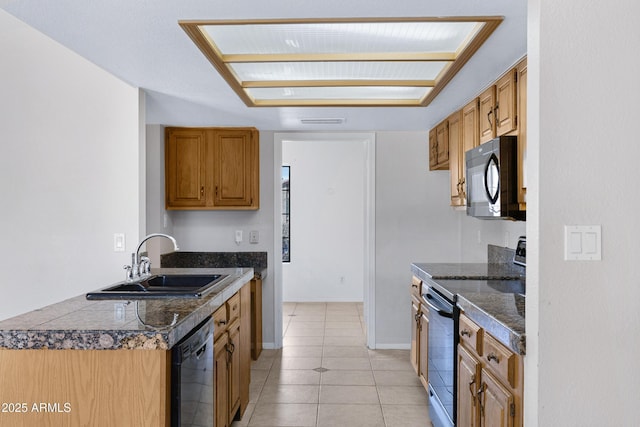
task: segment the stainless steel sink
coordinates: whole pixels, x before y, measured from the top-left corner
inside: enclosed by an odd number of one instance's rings
[[[118,283],[102,289],[85,294],[88,300],[98,299],[150,299],[173,298],[200,298],[210,292],[228,276],[226,275],[214,274],[212,275],[157,275],[131,282],[127,281]]]

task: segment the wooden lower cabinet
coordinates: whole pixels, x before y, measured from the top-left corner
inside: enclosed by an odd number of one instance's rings
[[[457,368],[458,372],[457,385],[458,394],[457,409],[457,427],[523,427],[523,359],[505,347],[467,317],[462,314],[460,321],[461,326],[460,331],[476,331],[460,336],[460,343],[457,348]],[[479,337],[482,341],[482,345],[474,346],[475,337]],[[462,327],[466,325],[471,327]]]
[[[253,360],[257,360],[261,353],[263,340],[262,331],[262,279],[255,278],[250,282],[251,292],[251,321],[250,325],[251,333],[250,343],[251,347],[251,356]]]
[[[249,403],[250,373],[250,318],[249,314],[251,297],[250,284],[248,283],[213,314],[215,325],[215,350],[216,372],[221,371],[214,377],[216,394],[216,426],[230,426],[233,421],[241,418]]]
[[[170,425],[170,380],[171,362],[170,351],[157,350],[17,350],[0,349],[0,403],[7,406],[0,409],[0,426],[6,427],[19,426],[86,426],[107,427],[116,425],[157,427]]]
[[[414,276],[411,287],[411,296],[412,302],[411,306],[412,320],[411,345],[410,357],[411,363],[423,386],[428,390],[428,335],[429,331],[428,308],[420,302],[421,281]]]
[[[228,354],[227,349],[228,339],[226,334],[222,334],[214,343],[214,409],[215,413],[216,427],[229,427],[228,416]]]

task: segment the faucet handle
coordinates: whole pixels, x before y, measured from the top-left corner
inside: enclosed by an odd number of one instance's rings
[[[130,280],[134,277],[133,276],[132,266],[128,265],[124,265],[122,269],[126,270],[126,280]]]
[[[140,260],[140,265],[139,267],[141,276],[142,275],[149,274],[150,272],[151,261],[149,257],[143,256]]]

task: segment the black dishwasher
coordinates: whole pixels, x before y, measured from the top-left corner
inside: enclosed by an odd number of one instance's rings
[[[171,388],[171,427],[189,426],[214,426],[214,389],[213,378],[214,356],[213,333],[213,321],[210,317],[196,327],[172,349]]]

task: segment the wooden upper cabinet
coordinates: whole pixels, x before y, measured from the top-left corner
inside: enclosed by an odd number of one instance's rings
[[[448,120],[446,119],[440,123],[433,129],[429,132],[429,148],[430,170],[444,170],[449,169],[449,127]]]
[[[253,128],[165,128],[165,139],[166,209],[229,209],[259,209],[259,132]]]
[[[200,208],[206,206],[205,193],[205,142],[206,136],[204,131],[199,129],[186,129],[166,128],[165,161],[166,187],[166,205],[181,208]]]
[[[429,133],[429,170],[433,170],[437,169],[437,141],[436,128],[432,128]]]
[[[517,104],[518,150],[518,201],[521,210],[526,210],[526,192],[527,186],[526,175],[527,153],[527,61],[526,58],[516,66],[517,74]]]
[[[515,130],[517,125],[517,105],[516,101],[517,89],[516,83],[517,75],[517,69],[512,69],[499,79],[496,84],[496,103],[495,108],[496,136],[506,135]]]
[[[480,143],[488,142],[496,137],[496,123],[494,115],[494,111],[496,96],[496,85],[491,86],[479,95],[479,127]]]
[[[258,192],[253,191],[258,185],[257,140],[257,132],[244,130],[223,130],[215,133],[213,149],[214,193],[214,206],[247,207],[257,206],[258,201],[253,199],[258,197]]]
[[[448,119],[449,131],[449,162],[451,193],[451,206],[460,206],[464,205],[462,183],[462,172],[464,168],[464,155],[462,143],[462,113],[461,110],[450,115]]]

